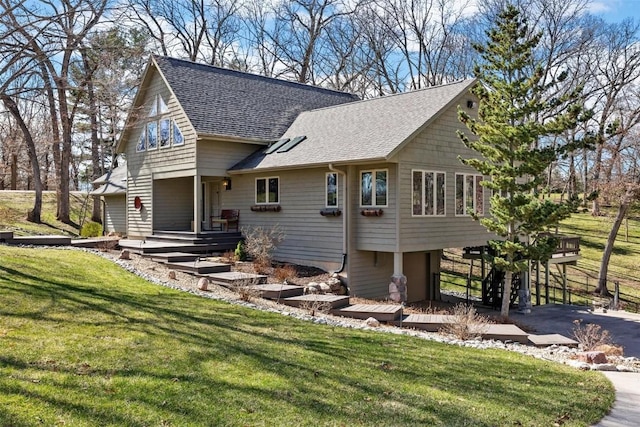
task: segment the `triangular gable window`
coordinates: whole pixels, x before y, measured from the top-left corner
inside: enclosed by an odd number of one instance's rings
[[[175,121],[176,120],[172,120],[173,124],[173,145],[183,145],[184,143],[184,138],[182,133],[178,125]]]
[[[146,134],[145,129],[143,126],[142,130],[136,150],[138,152],[145,151],[146,147]]]
[[[169,110],[167,105],[164,101],[161,95],[157,95],[158,105],[159,114],[163,114],[168,112]]]
[[[149,112],[149,117],[153,117],[157,115],[158,114],[157,105],[156,99],[155,98],[151,105],[151,108]]]

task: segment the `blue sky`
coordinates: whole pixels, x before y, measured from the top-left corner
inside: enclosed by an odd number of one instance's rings
[[[598,15],[610,22],[619,22],[628,17],[632,17],[638,21],[640,21],[640,0],[594,0],[591,5],[591,10],[593,14]]]

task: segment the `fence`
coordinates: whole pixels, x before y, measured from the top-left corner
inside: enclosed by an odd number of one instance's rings
[[[539,275],[534,268],[530,280],[531,298],[532,304],[561,303],[589,306],[602,305],[637,313],[640,312],[640,290],[637,295],[630,292],[634,289],[628,285],[631,281],[628,277],[621,280],[609,278],[607,285],[609,291],[614,293],[612,298],[601,298],[593,294],[598,284],[597,277],[589,272],[570,266],[566,267],[566,279],[560,265],[549,265],[549,286],[545,284],[546,267],[542,266]],[[483,278],[481,274],[480,261],[464,259],[459,252],[446,250],[441,261],[440,285],[441,289],[452,291],[468,299],[481,298],[481,283]],[[485,270],[486,275],[491,267],[487,262]]]

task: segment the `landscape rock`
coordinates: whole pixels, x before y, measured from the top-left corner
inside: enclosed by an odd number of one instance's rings
[[[176,276],[176,271],[172,270],[169,270],[168,275],[169,279],[174,280],[176,280],[177,274]]]
[[[330,293],[332,289],[331,288],[327,283],[319,283],[318,285],[318,289],[319,289],[321,293]]]
[[[130,260],[130,254],[129,250],[125,250],[127,249],[123,250],[122,250],[119,256],[119,259],[124,260]]]
[[[376,328],[380,326],[380,322],[376,319],[372,317],[370,317],[365,320],[365,324],[369,327],[371,327]]]
[[[609,362],[604,352],[598,351],[587,351],[589,352],[578,353],[578,360],[586,363],[593,364],[605,364]]]
[[[209,279],[205,278],[206,277],[201,277],[198,281],[197,288],[204,291],[208,290],[209,283]]]

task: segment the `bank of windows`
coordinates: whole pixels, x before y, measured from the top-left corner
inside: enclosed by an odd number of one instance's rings
[[[474,214],[480,216],[484,215],[484,188],[481,184],[483,180],[483,175],[463,174],[456,174],[455,179],[455,193],[456,197],[455,202],[455,215],[470,215]]]
[[[256,178],[256,191],[255,200],[256,204],[262,205],[267,204],[279,204],[279,177],[268,177],[266,178]]]
[[[326,207],[330,208],[334,208],[338,207],[338,182],[337,173],[330,172],[326,174]]]
[[[388,185],[387,186],[388,176],[388,170],[368,170],[360,172],[360,193],[361,197],[360,201],[361,207],[386,207],[387,203]]]
[[[445,199],[446,181],[446,172],[417,170],[412,170],[412,216],[445,216],[446,213],[445,208],[446,203]]]
[[[169,111],[168,107],[160,94],[157,94],[152,101],[148,116],[148,121],[142,130],[136,149],[137,152],[154,150],[158,148],[168,148],[172,146],[180,146],[184,144],[184,137],[180,128],[174,119],[165,116]]]

